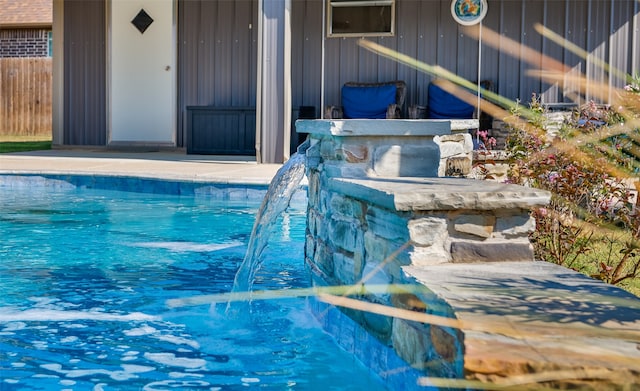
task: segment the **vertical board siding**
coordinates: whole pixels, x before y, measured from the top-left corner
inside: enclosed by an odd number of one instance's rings
[[[292,102],[303,102],[306,100],[304,95],[305,87],[306,65],[308,64],[305,60],[305,48],[308,38],[308,32],[305,28],[305,19],[307,18],[311,21],[317,21],[317,18],[309,18],[308,15],[309,3],[300,3],[301,9],[299,13],[304,18],[291,18],[291,30],[298,33],[291,35],[291,49],[292,53],[298,53],[301,57],[292,56],[291,61],[292,65],[291,70]],[[309,56],[315,59],[321,58],[321,52],[314,56]],[[313,45],[310,42],[309,46]],[[299,104],[304,106],[304,103]],[[294,86],[298,87],[296,90]],[[317,61],[312,62],[317,63]]]
[[[105,145],[107,137],[106,102],[106,25],[105,4],[104,0],[89,1],[75,0],[66,0],[64,4],[64,65],[65,96],[64,109],[64,144],[73,145]]]
[[[531,92],[526,96],[520,96],[524,100],[528,100],[532,93],[539,94],[549,86],[543,85],[539,76],[532,76],[530,72],[535,71],[540,71],[542,67],[543,40],[541,35],[535,31],[535,24],[544,22],[544,2],[535,2],[522,0],[520,43],[527,48],[535,48],[535,55],[531,55],[521,50],[519,56],[520,60],[520,78],[518,90],[524,92]]]
[[[543,14],[543,19],[542,24],[551,30],[564,35],[565,33],[564,29],[566,17],[566,6],[564,2],[555,0],[545,0]],[[541,99],[545,102],[555,102],[562,101],[563,82],[557,81],[546,81],[541,94]],[[564,64],[564,51],[562,47],[548,38],[542,37],[541,52],[545,58],[554,59]],[[544,71],[549,70],[548,64],[549,60],[542,59],[541,69]]]
[[[377,69],[378,73],[376,79],[379,80],[393,80],[397,79],[398,71],[399,66],[397,62],[390,59],[384,58],[376,58],[373,62],[377,60]],[[378,44],[382,45],[394,50],[398,51],[398,40],[391,37],[382,37],[378,40]],[[373,53],[365,52],[366,55],[373,55]]]
[[[216,1],[217,9],[217,18],[213,24],[214,30],[214,35],[209,40],[212,46],[210,49],[213,55],[214,68],[208,70],[204,68],[204,72],[210,72],[213,77],[213,105],[217,106],[225,104],[233,107],[234,90],[231,82],[233,79],[233,48],[233,36],[236,29],[243,26],[234,26],[224,21],[235,22],[235,7],[236,3],[240,4],[243,2]],[[236,28],[229,28],[232,26]]]
[[[610,81],[611,86],[615,88],[621,88],[628,83],[624,75],[627,69],[631,69],[632,65],[632,53],[640,51],[638,45],[637,36],[640,32],[633,32],[633,23],[630,15],[635,15],[634,8],[637,8],[640,2],[634,3],[611,3],[611,22],[612,28],[610,33],[609,62],[614,71]],[[640,71],[637,67],[635,71]]]
[[[500,37],[495,48],[483,42],[481,79],[492,81],[496,91],[507,98],[528,101],[532,93],[540,93],[545,103],[598,101],[606,103],[613,93],[605,88],[605,97],[600,88],[583,89],[574,76],[586,75],[596,83],[617,88],[627,83],[623,77],[612,75],[601,65],[603,61],[627,74],[640,73],[640,3],[634,0],[490,0],[488,13],[483,23],[483,31],[493,31]],[[178,146],[184,146],[186,126],[186,105],[236,106],[256,106],[258,0],[178,0]],[[320,0],[292,0],[292,107],[315,106],[317,115],[323,112],[322,105],[340,105],[340,88],[347,81],[375,82],[400,79],[408,83],[406,105],[426,105],[428,85],[433,76],[377,56],[358,46],[358,38],[324,38],[322,25],[325,2]],[[81,145],[104,145],[107,139],[106,28],[106,1],[64,0],[64,144]],[[472,81],[477,79],[478,46],[467,30],[456,24],[450,14],[451,0],[396,0],[396,32],[393,37],[367,38],[431,65],[438,65]],[[528,75],[529,69],[546,68],[542,57],[534,59],[534,64],[520,62],[520,51],[505,46],[507,40],[515,41],[565,64],[570,70],[561,81],[541,81]],[[585,58],[538,34],[534,28],[536,22],[544,25],[573,44],[591,53]],[[325,59],[321,62],[323,42]],[[326,99],[321,101],[323,87]],[[324,66],[324,86],[321,71]]]
[[[246,1],[237,2],[233,25],[237,28],[233,31],[232,42],[231,70],[244,68],[242,67],[248,67],[247,73],[231,72],[230,84],[229,87],[232,93],[232,100],[231,105],[236,106],[250,104],[255,105],[255,90],[250,89],[255,85],[255,72],[250,71],[256,69],[255,60],[255,55],[252,49],[256,47],[252,40],[252,33],[254,29],[252,15],[257,12],[252,6],[252,2]],[[241,88],[233,88],[238,85]]]
[[[256,61],[257,39],[257,0],[178,0],[178,83],[179,87],[178,106],[178,146],[184,146],[186,134],[186,106],[244,107],[256,105],[257,66]]]
[[[198,37],[200,26],[201,3],[193,1],[183,1],[178,3],[178,24],[179,28],[178,41],[178,85],[177,90],[178,94],[177,99],[178,104],[177,117],[177,136],[176,140],[178,146],[186,146],[186,125],[187,119],[186,110],[180,109],[185,106],[184,102],[198,102],[198,89],[193,87],[197,85],[199,80],[198,73],[199,62],[197,49],[200,44]],[[191,27],[187,29],[182,26],[188,22]]]
[[[606,85],[607,77],[606,72],[599,61],[608,61],[608,34],[610,23],[609,12],[608,6],[609,1],[605,0],[601,1],[594,0],[589,3],[588,8],[589,18],[587,28],[587,51],[591,54],[587,57],[586,68],[586,74],[587,78],[600,82],[595,85],[588,85],[586,92],[587,96],[597,96],[596,100],[601,101],[604,97],[608,96],[608,92],[601,89]],[[602,93],[602,97],[596,95]]]
[[[417,13],[412,11],[410,7],[404,7],[397,10],[397,18],[406,22],[401,24],[397,24],[396,27],[398,38],[397,50],[400,52],[412,57],[417,58],[417,49],[419,36],[418,27],[420,25]],[[404,81],[409,85],[417,85],[416,72],[408,67],[398,66],[397,78]],[[415,101],[417,92],[415,88],[407,92],[407,99]],[[414,1],[414,7],[420,7],[419,2]]]
[[[439,2],[429,1],[422,1],[420,5],[418,19],[420,25],[420,39],[418,43],[418,60],[430,65],[438,64],[438,47],[439,19],[441,14],[440,8],[447,5]],[[417,74],[417,79],[419,84],[414,87],[407,86],[407,90],[417,89],[422,92],[417,96],[416,101],[409,101],[405,102],[409,105],[415,104],[426,105],[428,97],[428,85],[432,78],[432,76],[422,71],[416,70]],[[398,3],[399,7],[404,5]]]
[[[437,56],[435,60],[436,64],[456,74],[458,63],[463,61],[476,62],[474,56],[464,53],[459,57],[458,47],[459,41],[458,33],[459,26],[455,23],[451,17],[449,3],[440,5],[428,2],[427,4],[431,6],[431,12],[439,16],[435,22],[437,27],[437,37],[432,37],[431,41],[436,40]],[[429,63],[434,64],[434,62]]]
[[[485,39],[482,45],[482,61],[481,65],[482,75],[481,79],[491,81],[493,85],[493,92],[498,92],[498,81],[496,76],[500,73],[500,51],[498,46],[492,46],[487,44]],[[501,17],[500,4],[496,2],[491,2],[489,10],[483,22],[482,30],[483,38],[489,35],[490,30],[496,31],[495,29],[489,26],[496,26],[500,25]]]
[[[582,48],[586,48],[587,42],[587,26],[585,22],[589,16],[588,9],[588,3],[581,7],[576,7],[566,1],[566,24],[564,29],[565,33],[564,36],[568,41],[577,46]],[[563,91],[564,99],[569,101],[573,100],[577,101],[581,101],[580,90],[580,84],[577,78],[584,74],[586,70],[586,59],[580,57],[575,53],[565,47],[564,63],[572,69],[567,75]]]
[[[304,26],[304,32],[302,36],[304,40],[302,44],[303,51],[302,62],[292,56],[292,69],[296,67],[293,65],[302,63],[303,67],[302,77],[304,81],[315,82],[318,86],[321,81],[321,74],[322,68],[321,64],[317,59],[321,57],[322,51],[322,39],[313,33],[317,31],[322,31],[322,18],[310,17],[312,15],[321,15],[323,7],[322,2],[314,2],[307,5],[306,15],[302,22]],[[303,88],[301,105],[310,106],[315,106],[319,105],[314,88]],[[296,35],[294,33],[292,39],[295,39]],[[320,110],[318,106],[316,110]]]
[[[482,46],[481,79],[492,81],[495,91],[508,98],[528,102],[532,93],[539,94],[544,103],[569,102],[582,103],[591,100],[607,103],[611,93],[599,87],[582,88],[574,76],[586,75],[597,85],[621,87],[626,83],[619,77],[611,76],[601,64],[605,62],[627,74],[640,72],[640,4],[634,0],[490,0],[488,4],[488,13],[483,23],[484,38],[492,31],[498,34],[499,40],[494,48],[485,41]],[[399,79],[407,82],[407,105],[425,105],[427,101],[427,85],[434,77],[376,56],[357,46],[358,38],[323,38],[321,27],[311,32],[307,24],[321,24],[322,14],[306,12],[309,7],[317,7],[318,0],[293,0],[293,36],[304,35],[306,44],[293,45],[293,69],[313,61],[321,62],[319,51],[307,51],[306,42],[313,42],[315,47],[324,40],[325,46],[325,105],[340,105],[340,88],[347,81],[375,82]],[[432,65],[438,65],[471,81],[477,80],[478,44],[469,34],[469,29],[457,25],[450,15],[451,0],[396,0],[396,33],[394,37],[366,38]],[[314,104],[319,107],[321,103],[319,78],[297,77],[293,81],[293,106]],[[550,65],[545,56],[563,63],[569,68],[564,80],[542,80],[530,72],[544,69]],[[588,51],[590,55],[585,59],[534,30],[537,23],[545,26],[568,41]],[[507,46],[508,40],[540,53],[521,61],[525,49]],[[304,58],[304,62],[297,62],[296,58]]]
[[[51,137],[52,125],[52,58],[34,58],[22,57],[20,58],[0,58],[0,135],[39,136]]]
[[[498,73],[491,75],[491,79],[496,82],[499,94],[504,96],[511,97],[510,93],[514,91],[519,91],[520,81],[520,51],[516,48],[508,46],[508,43],[513,41],[520,42],[522,27],[522,3],[524,0],[516,1],[501,1],[500,16],[500,26],[495,26],[487,25],[486,28],[491,29],[500,33]],[[529,92],[520,91],[520,93],[526,94],[526,96],[517,96],[517,98],[522,98],[528,101]]]
[[[631,60],[628,69],[631,69],[638,73],[638,77],[640,77],[640,2],[634,2],[633,5],[632,19],[630,28],[631,42],[631,55],[630,53]]]
[[[478,77],[477,63],[478,55],[478,41],[474,39],[467,34],[470,31],[474,31],[478,35],[479,25],[466,27],[460,26],[457,31],[457,54],[455,58],[462,60],[457,61],[456,71],[455,73],[464,78],[471,81],[476,81]]]
[[[291,66],[292,78],[292,102],[298,102],[293,106],[315,106],[317,115],[319,112],[319,92],[314,86],[319,86],[321,82],[321,75],[322,65],[320,59],[322,55],[322,41],[321,37],[322,25],[322,18],[317,16],[322,14],[323,3],[319,1],[313,2],[293,2],[293,12],[295,16],[297,11],[301,17],[292,17],[291,21],[293,34],[291,38],[292,52]]]

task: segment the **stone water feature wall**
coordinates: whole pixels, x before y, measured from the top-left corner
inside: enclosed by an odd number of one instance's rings
[[[550,200],[547,192],[513,185],[460,178],[443,178],[444,174],[470,175],[469,133],[459,127],[470,127],[467,122],[355,120],[298,121],[297,130],[309,134],[311,146],[307,151],[308,209],[305,256],[316,285],[353,285],[359,289],[357,297],[371,303],[445,317],[462,322],[459,327],[429,324],[371,312],[345,309],[345,313],[410,365],[430,377],[480,379],[518,375],[556,366],[516,338],[494,335],[464,326],[483,316],[482,322],[508,319],[514,329],[522,314],[506,311],[524,298],[506,300],[495,294],[496,286],[513,287],[513,291],[536,289],[535,278],[556,278],[566,270],[536,261],[527,236],[536,228],[529,214],[530,208],[544,205]],[[639,363],[633,371],[623,366],[625,376],[632,378],[640,373]],[[497,356],[490,347],[494,344],[506,350]],[[405,284],[418,284],[419,290],[408,289]],[[639,305],[634,311],[635,319],[640,320]],[[580,276],[571,273],[571,279],[582,282]],[[493,300],[498,309],[486,307]],[[538,341],[539,347],[552,342]],[[351,330],[337,330],[341,335]]]

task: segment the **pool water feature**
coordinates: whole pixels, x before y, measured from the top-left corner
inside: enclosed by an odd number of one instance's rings
[[[226,201],[206,195],[186,196],[89,189],[58,179],[33,178],[24,186],[0,187],[0,233],[0,293],[0,390],[130,390],[227,390],[252,389],[340,390],[383,389],[378,378],[338,346],[310,313],[304,299],[256,302],[238,318],[227,317],[224,312],[205,306],[167,308],[167,299],[230,292],[236,271],[244,256],[261,198]],[[303,262],[305,212],[304,205],[293,206],[282,216],[264,254],[266,261],[254,280],[255,289],[287,289],[309,286]]]
[[[272,233],[277,228],[276,221],[288,207],[305,174],[305,167],[306,155],[295,153],[278,171],[272,180],[257,213],[250,237],[247,251],[234,280],[232,292],[251,292],[256,273],[262,268],[262,255],[267,246]]]

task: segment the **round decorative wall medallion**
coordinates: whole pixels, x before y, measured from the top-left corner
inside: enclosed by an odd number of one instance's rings
[[[460,24],[468,26],[476,24],[482,21],[487,12],[487,0],[452,0],[451,7],[451,13],[454,19]]]

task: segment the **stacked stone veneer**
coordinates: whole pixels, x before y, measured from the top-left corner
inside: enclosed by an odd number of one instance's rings
[[[365,288],[382,285],[414,283],[403,271],[404,266],[424,267],[441,264],[510,261],[533,261],[533,253],[527,236],[534,226],[528,215],[527,206],[545,202],[545,196],[534,191],[517,194],[507,187],[502,189],[463,179],[406,179],[402,182],[391,180],[324,178],[320,166],[309,167],[309,191],[308,224],[305,254],[317,277],[316,284],[351,285],[363,283]],[[464,356],[462,336],[458,330],[387,317],[368,312],[348,312],[352,317],[369,331],[394,348],[398,354],[415,368],[427,370],[431,376],[462,377],[464,370]],[[436,315],[455,318],[454,311],[426,287],[418,296],[411,292],[400,294],[381,293],[373,289],[364,295],[371,302],[407,309],[421,309]]]
[[[388,121],[366,120],[301,120],[297,122],[297,131],[313,134],[314,146],[307,154],[308,160],[313,164],[322,164],[324,173],[331,177],[425,177],[464,176],[470,174],[472,163],[473,141],[468,129],[477,127],[478,120],[398,120]]]
[[[591,280],[552,264],[536,262],[527,236],[536,228],[529,212],[532,207],[546,205],[551,195],[545,191],[490,181],[446,177],[442,175],[471,175],[467,132],[458,130],[456,122],[384,120],[298,121],[297,130],[309,134],[310,146],[307,150],[308,204],[305,259],[312,272],[314,285],[351,285],[358,290],[357,298],[385,306],[416,311],[480,325],[489,320],[499,326],[506,322],[512,336],[461,327],[457,328],[407,320],[399,316],[390,317],[374,312],[343,309],[345,313],[415,369],[430,377],[464,378],[484,381],[549,370],[611,370],[619,380],[590,384],[565,380],[554,384],[563,387],[588,384],[586,388],[597,389],[612,383],[626,383],[640,379],[640,366],[610,365],[607,354],[618,355],[618,345],[607,341],[598,345],[599,352],[606,352],[601,360],[585,359],[581,352],[593,343],[593,337],[559,347],[566,338],[547,335],[547,328],[568,327],[566,317],[582,322],[574,310],[583,304],[570,302],[563,310],[546,311],[543,303],[564,302],[578,288],[589,302],[603,302],[603,298],[587,294],[590,288],[599,293],[606,291]],[[403,370],[367,357],[367,350],[357,346],[358,334],[352,328],[330,325],[331,332],[359,357],[385,374]],[[640,328],[640,312],[632,302],[621,317],[609,307],[595,309],[596,313],[606,313],[612,327],[622,318],[621,328],[628,329],[627,319]],[[558,296],[530,308],[527,297],[545,297],[547,286]],[[404,385],[405,390],[430,384],[426,381]],[[559,286],[571,280],[564,293],[558,293]],[[633,351],[633,339],[622,348]],[[640,359],[640,350],[630,360]],[[499,292],[502,286],[510,293]],[[612,294],[621,294],[614,287]]]
[[[414,282],[402,271],[405,266],[424,266],[441,264],[507,261],[533,261],[533,252],[527,236],[535,227],[529,215],[529,207],[546,204],[549,196],[544,192],[515,186],[455,178],[439,178],[445,175],[467,175],[471,167],[471,139],[467,131],[468,123],[454,124],[448,121],[299,121],[298,130],[310,132],[311,147],[306,151],[308,166],[308,219],[305,255],[307,262],[315,272],[316,284],[349,285],[362,283],[366,287]],[[390,346],[413,367],[428,371],[432,376],[461,377],[464,371],[463,344],[460,332],[454,329],[417,323],[367,312],[345,311],[360,324]],[[392,294],[372,289],[363,295],[371,302],[408,309],[421,308],[430,313],[448,317],[456,316],[446,302],[426,290],[418,297],[414,293]]]

